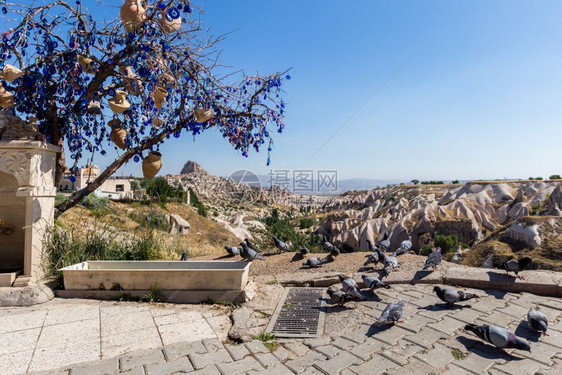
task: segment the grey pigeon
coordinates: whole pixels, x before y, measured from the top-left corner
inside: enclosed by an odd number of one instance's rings
[[[532,261],[533,260],[529,257],[524,257],[523,259],[517,260],[514,259],[504,262],[504,267],[506,270],[506,272],[509,276],[509,272],[514,272],[517,278],[521,279],[525,279],[524,278],[523,276],[519,276],[518,273],[528,267],[528,266]]]
[[[388,304],[378,320],[374,323],[377,325],[394,324],[401,321],[400,319],[402,315],[403,311],[403,306],[404,304],[402,300],[400,300],[396,303],[392,303]]]
[[[361,275],[364,283],[366,287],[371,289],[372,290],[382,287],[386,288],[390,288],[390,286],[382,282],[382,281],[375,277],[365,275]]]
[[[535,331],[540,332],[547,337],[548,335],[546,332],[548,328],[548,321],[546,315],[540,311],[532,307],[528,312],[527,319],[530,325]]]
[[[397,254],[395,255],[401,255],[407,253],[411,248],[412,247],[411,236],[408,236],[408,239],[403,241],[399,246],[395,253]]]
[[[342,306],[347,302],[353,300],[353,297],[349,295],[342,290],[339,290],[335,291],[329,288],[327,292],[330,297],[330,304],[336,304],[340,306]]]
[[[312,258],[309,258],[305,261],[303,262],[303,266],[307,266],[311,268],[315,268],[325,263],[327,263],[324,258],[310,257]]]
[[[441,248],[440,250],[439,246],[434,252],[430,253],[423,267],[423,271],[431,267],[435,270],[437,266],[441,264],[442,260]]]
[[[490,343],[501,349],[509,348],[513,348],[530,352],[530,345],[525,339],[517,337],[515,334],[503,328],[496,326],[482,325],[478,326],[473,324],[469,324],[464,327],[465,329],[474,333],[481,339]],[[508,353],[509,356],[512,356]]]
[[[247,245],[245,241],[242,241],[240,244],[241,247],[240,254],[244,259],[248,261],[252,261],[256,259],[263,260],[264,260],[263,256],[258,252],[252,249]]]
[[[230,246],[226,246],[224,247],[229,255],[234,256],[240,254],[240,249],[238,247]]]
[[[389,232],[387,231],[385,231],[384,235],[383,240],[379,242],[378,247],[384,252],[389,250],[391,244],[389,238]]]
[[[260,249],[252,242],[247,238],[244,240],[249,248],[257,252],[260,252]]]
[[[353,297],[362,300],[366,298],[362,295],[362,294],[357,284],[352,278],[346,277],[340,274],[338,276],[342,284],[342,290],[349,295]]]
[[[187,258],[187,254],[186,250],[183,250],[182,253],[180,260],[181,261],[185,261],[189,260]]]
[[[394,253],[390,256],[382,254],[384,255],[384,260],[383,277],[387,277],[394,268],[398,267],[398,261],[396,255],[396,253]]]
[[[370,240],[367,240],[367,241],[369,248],[373,253],[368,256],[366,261],[363,266],[367,266],[370,264],[374,264],[374,265],[378,264],[378,263],[380,259],[379,254],[377,251],[378,249],[374,246]]]
[[[331,255],[335,257],[340,255],[340,250],[334,245],[329,242],[326,236],[324,236],[322,246],[324,250],[330,252]]]
[[[280,240],[275,236],[272,236],[275,246],[278,250],[283,251],[291,251],[289,245],[284,242]]]
[[[447,303],[447,305],[452,306],[456,302],[464,301],[475,298],[479,298],[479,296],[475,294],[471,293],[467,293],[462,291],[458,291],[454,289],[444,288],[436,285],[433,289],[441,300]]]
[[[302,255],[306,255],[310,253],[309,249],[305,246],[303,246],[300,248],[300,252]]]

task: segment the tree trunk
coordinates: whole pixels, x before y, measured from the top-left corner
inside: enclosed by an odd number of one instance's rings
[[[129,149],[122,155],[111,163],[97,178],[82,189],[73,193],[69,198],[55,207],[55,219],[59,217],[60,215],[80,202],[88,195],[95,191],[98,188],[123,165],[136,155],[149,148],[163,141],[169,131],[163,131],[136,148]],[[171,132],[182,130],[183,122],[176,125],[175,129]]]

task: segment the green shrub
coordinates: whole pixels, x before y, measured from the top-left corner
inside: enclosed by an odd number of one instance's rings
[[[562,178],[559,174],[555,174],[550,176],[549,175],[549,180],[555,180],[562,179]]]
[[[301,218],[300,221],[299,225],[300,229],[306,229],[312,227],[315,223],[315,219],[313,218]]]
[[[59,205],[61,203],[66,200],[66,196],[64,194],[57,192],[55,198],[55,206]]]
[[[429,245],[424,245],[421,250],[420,254],[424,256],[427,256],[433,252],[432,247]]]
[[[142,180],[141,184],[145,189],[147,195],[153,198],[157,198],[160,202],[164,203],[169,200],[176,201],[185,201],[186,195],[185,191],[181,188],[176,188],[168,184],[168,182],[162,177],[157,178]]]
[[[453,234],[449,235],[442,235],[438,234],[435,238],[434,243],[435,247],[440,247],[443,254],[454,251],[456,251],[459,245],[463,248],[467,248],[467,245],[459,241],[457,236]]]
[[[285,242],[290,241],[292,245],[291,249],[296,252],[300,247],[305,246],[311,250],[320,245],[320,238],[313,232],[308,234],[297,231],[289,218],[280,218],[279,211],[273,208],[271,216],[266,218],[265,222],[269,233],[278,237]]]
[[[166,214],[158,211],[151,211],[144,219],[141,223],[141,227],[142,226],[153,229],[158,229],[166,231],[169,231],[170,227]]]

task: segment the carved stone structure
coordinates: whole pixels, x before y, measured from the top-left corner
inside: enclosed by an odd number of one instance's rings
[[[53,225],[54,213],[54,200],[56,193],[54,183],[56,154],[61,151],[60,147],[49,145],[41,141],[23,140],[0,140],[0,219],[2,226],[10,229],[0,234],[0,274],[20,270],[24,273],[15,280],[14,286],[25,286],[28,282],[40,279],[43,274],[42,260],[43,250],[43,241],[47,229]]]

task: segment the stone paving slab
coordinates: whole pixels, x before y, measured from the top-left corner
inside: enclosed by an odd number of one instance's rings
[[[446,308],[433,293],[431,285],[401,285],[370,295],[366,302],[355,302],[343,308],[329,307],[326,313],[326,336],[313,339],[278,339],[276,345],[268,346],[257,340],[241,344],[225,343],[219,326],[226,324],[226,319],[214,311],[202,311],[198,306],[182,307],[88,301],[82,306],[75,301],[67,306],[56,300],[41,307],[0,309],[0,339],[9,340],[15,344],[0,349],[0,374],[7,375],[29,372],[72,375],[105,373],[112,374],[164,375],[177,373],[204,374],[331,374],[345,375],[370,374],[486,374],[556,374],[562,361],[562,314],[560,301],[556,298],[494,291],[479,291],[481,298],[462,307]],[[493,323],[506,327],[531,341],[532,353],[509,350],[516,358],[512,360],[502,352],[463,329],[466,322]],[[404,322],[391,327],[377,327],[372,324],[390,300],[395,301],[400,298],[405,301]],[[538,304],[550,320],[549,337],[534,334],[525,321],[527,308]],[[65,311],[65,307],[76,314],[83,313],[84,318],[80,319]],[[104,353],[116,353],[112,358],[104,359]],[[28,314],[30,326],[25,325]],[[13,318],[14,325],[6,323]]]

